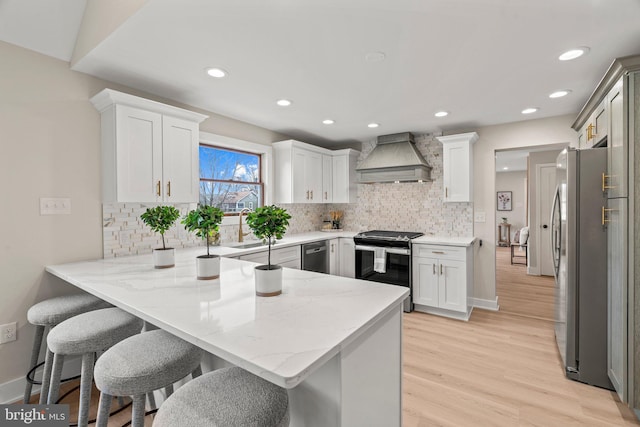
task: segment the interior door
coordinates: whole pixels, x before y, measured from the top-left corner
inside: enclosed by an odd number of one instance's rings
[[[551,238],[552,232],[552,228],[550,222],[554,199],[556,192],[556,164],[540,165],[539,172],[539,186],[538,190],[539,214],[538,218],[539,224],[539,237],[538,241],[539,247],[539,255],[540,275],[555,276],[555,271],[552,253],[552,242]]]

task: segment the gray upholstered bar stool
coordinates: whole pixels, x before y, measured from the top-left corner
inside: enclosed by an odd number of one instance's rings
[[[99,358],[95,367],[95,384],[101,392],[98,412],[97,427],[107,427],[112,396],[131,396],[133,400],[132,419],[132,427],[143,427],[145,414],[145,395],[159,389],[165,388],[168,397],[173,391],[173,384],[190,374],[195,378],[201,374],[200,362],[202,355],[201,349],[163,330],[153,330],[129,338],[115,345]]]
[[[36,326],[34,341],[23,400],[27,404],[31,396],[33,384],[33,377],[30,377],[37,365],[43,339],[46,329],[50,329],[62,322],[76,315],[98,309],[110,307],[110,304],[92,295],[85,293],[55,297],[40,302],[30,307],[27,313],[27,318],[30,323]],[[50,375],[50,371],[44,370],[42,384],[48,389]],[[51,366],[53,355],[47,348],[45,360],[49,359],[49,366]],[[46,403],[47,395],[41,393],[40,402],[42,404]]]
[[[154,420],[153,427],[238,427],[242,426],[285,427],[289,425],[288,395],[286,390],[237,367],[216,370],[187,383],[175,392],[160,408]]]
[[[108,349],[117,343],[133,335],[140,333],[143,325],[142,320],[118,308],[107,308],[81,314],[64,321],[51,330],[47,338],[49,349],[54,354],[51,372],[51,381],[47,403],[52,404],[57,402],[60,385],[60,379],[65,356],[76,355],[82,355],[82,363],[78,420],[78,426],[82,427],[87,425],[88,420],[93,372],[96,353]]]

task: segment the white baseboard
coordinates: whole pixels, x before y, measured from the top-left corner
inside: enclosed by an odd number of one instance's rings
[[[538,267],[532,267],[528,266],[527,269],[527,274],[529,275],[540,276],[540,272]]]
[[[498,301],[498,297],[496,296],[495,300],[489,300],[485,299],[473,298],[473,305],[475,308],[494,311],[498,311],[499,309]]]
[[[23,375],[13,380],[0,384],[0,404],[10,404],[18,401],[22,401],[26,385],[25,372]],[[79,375],[81,371],[81,367],[82,357],[70,357],[65,359],[65,362],[63,367],[62,378],[66,378]],[[42,375],[42,367],[36,371],[35,377],[39,382]],[[40,385],[34,385],[32,391],[32,395],[40,392]]]

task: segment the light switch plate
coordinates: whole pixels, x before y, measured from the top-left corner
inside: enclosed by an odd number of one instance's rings
[[[478,223],[482,223],[486,222],[486,213],[483,211],[478,211],[474,213],[474,222]]]
[[[71,198],[40,198],[40,215],[71,215]]]

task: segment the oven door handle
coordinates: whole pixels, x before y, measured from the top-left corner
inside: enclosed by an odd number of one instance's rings
[[[399,248],[395,248],[391,247],[391,248],[382,247],[368,246],[360,245],[356,245],[355,248],[356,252],[358,250],[375,252],[378,249],[384,249],[386,253],[406,255],[410,255],[410,249]]]

